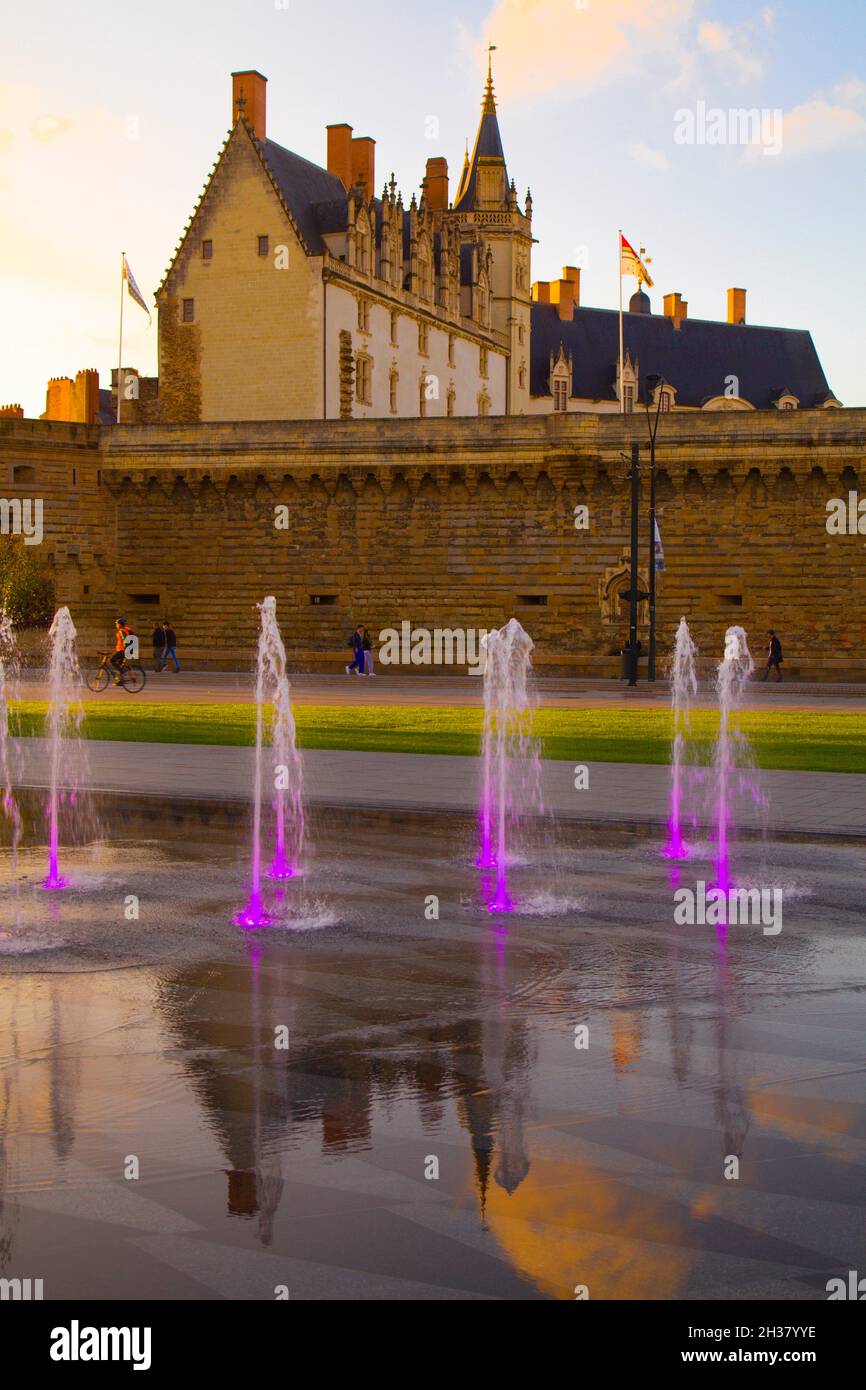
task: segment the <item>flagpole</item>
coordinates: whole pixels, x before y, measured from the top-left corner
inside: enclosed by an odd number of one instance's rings
[[[622,233],[620,228],[617,235],[617,256],[619,291],[619,383],[620,413],[624,413],[624,389],[623,318],[622,283]]]
[[[122,252],[121,261],[120,306],[119,340],[116,388],[117,392],[117,402],[116,423],[120,424],[121,410],[121,377],[122,355],[123,315],[124,285],[124,272],[125,252]]]

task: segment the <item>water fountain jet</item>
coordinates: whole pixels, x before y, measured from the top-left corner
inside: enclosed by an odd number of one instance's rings
[[[682,616],[676,633],[671,671],[671,698],[673,713],[673,736],[671,762],[670,806],[667,825],[668,836],[663,855],[670,859],[684,859],[688,857],[688,848],[683,839],[681,823],[682,779],[687,736],[689,729],[691,702],[697,692],[695,661],[697,649],[691,638],[686,619]]]
[[[17,853],[21,832],[21,817],[14,794],[13,762],[9,716],[9,700],[14,697],[18,671],[18,656],[13,624],[4,610],[0,615],[0,797],[3,814],[10,822],[12,841],[12,868],[14,877],[17,864]]]
[[[49,677],[49,706],[46,721],[46,731],[49,742],[50,778],[47,812],[49,824],[49,853],[48,874],[41,886],[48,891],[60,891],[69,885],[60,873],[59,862],[60,809],[63,800],[68,796],[70,805],[75,805],[77,796],[75,768],[69,754],[73,745],[80,745],[83,708],[78,693],[82,682],[76,648],[76,631],[68,607],[63,606],[57,610],[49,630],[50,650]]]
[[[262,893],[263,805],[262,781],[265,767],[265,712],[267,704],[271,706],[270,725],[269,763],[274,791],[274,852],[267,874],[272,879],[285,880],[297,874],[304,838],[303,779],[301,758],[296,742],[296,731],[291,702],[291,691],[286,669],[286,654],[276,617],[276,599],[269,595],[258,607],[261,616],[257,655],[256,696],[256,738],[253,806],[253,830],[249,896],[247,904],[234,918],[236,925],[252,929],[271,925],[271,918],[264,905]]]
[[[749,650],[745,630],[739,626],[732,626],[726,630],[724,656],[718,667],[716,685],[719,704],[719,730],[714,759],[714,787],[716,839],[715,852],[715,880],[713,886],[726,892],[733,886],[729,858],[729,841],[732,822],[733,776],[738,764],[738,743],[742,752],[743,741],[736,724],[736,718],[745,686],[754,669],[754,663]]]
[[[534,644],[518,621],[512,618],[502,629],[488,633],[482,644],[485,652],[484,687],[484,719],[482,743],[482,788],[479,815],[479,851],[476,863],[480,869],[495,872],[494,876],[485,875],[485,904],[489,911],[499,913],[511,911],[515,905],[508,891],[508,830],[519,820],[522,810],[534,804],[540,810],[540,787],[538,747],[531,734],[535,700],[531,685],[531,654]]]

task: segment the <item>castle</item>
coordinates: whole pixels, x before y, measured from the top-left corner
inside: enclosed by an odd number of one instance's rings
[[[507,173],[490,75],[475,145],[451,199],[445,160],[429,160],[421,199],[405,209],[392,181],[374,197],[374,143],[339,125],[328,131],[328,169],[319,168],[266,138],[264,77],[248,71],[233,76],[231,132],[158,292],[159,379],[122,370],[121,424],[93,372],[50,386],[46,416],[29,421],[16,406],[0,410],[0,497],[44,501],[44,551],[54,571],[56,602],[71,605],[86,653],[103,648],[118,611],[145,637],[152,619],[170,614],[189,665],[236,667],[254,640],[256,600],[274,592],[294,668],[342,671],[351,627],[491,628],[516,615],[536,641],[535,665],[549,673],[619,675],[618,652],[628,632],[629,453],[636,444],[646,460],[646,405],[664,412],[656,450],[656,498],[666,564],[658,578],[656,614],[661,650],[684,612],[708,663],[731,622],[742,624],[758,643],[770,625],[783,635],[787,674],[866,679],[864,532],[830,533],[827,505],[866,494],[866,409],[842,409],[827,385],[808,332],[747,325],[743,291],[730,291],[727,323],[693,322],[680,295],[667,296],[659,315],[639,289],[625,315],[625,370],[619,383],[617,313],[581,306],[576,268],[552,284],[531,283],[531,198],[519,202]],[[648,476],[641,472],[641,590],[646,588]],[[642,602],[638,621],[645,646],[648,614]],[[589,524],[577,531],[575,510],[585,508]],[[645,372],[661,378],[647,395]]]
[[[232,126],[157,290],[159,377],[142,379],[132,367],[122,369],[121,422],[184,423],[227,420],[422,418],[593,412],[627,413],[648,400],[664,411],[838,408],[808,331],[746,324],[746,290],[729,289],[726,322],[688,319],[688,305],[679,291],[664,295],[662,314],[653,313],[650,298],[640,285],[624,315],[622,383],[619,379],[619,315],[580,304],[580,268],[566,265],[559,281],[532,281],[532,198],[528,189],[521,206],[505,158],[490,67],[476,137],[451,198],[447,159],[428,158],[418,201],[413,194],[407,209],[392,177],[376,196],[376,142],[344,124],[328,125],[326,169],[276,143],[267,133],[267,79],[255,70],[232,74]],[[111,394],[97,389],[92,372],[50,381],[44,418],[85,422],[117,419],[115,372]]]

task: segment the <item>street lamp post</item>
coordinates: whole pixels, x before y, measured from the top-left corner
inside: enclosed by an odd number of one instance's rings
[[[656,521],[656,483],[655,446],[661,408],[662,388],[666,383],[661,375],[651,374],[646,377],[646,398],[645,405],[650,445],[649,526],[649,550],[648,565],[649,587],[649,627],[647,673],[647,680],[654,682],[656,678],[656,634],[655,611],[656,581],[656,552],[655,543]],[[658,389],[654,421],[650,419],[649,401],[653,391]]]

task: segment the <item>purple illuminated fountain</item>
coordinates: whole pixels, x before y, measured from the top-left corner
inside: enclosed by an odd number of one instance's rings
[[[531,681],[531,654],[534,643],[516,619],[511,619],[504,628],[490,633],[482,640],[485,651],[481,805],[479,809],[479,852],[476,866],[482,869],[485,904],[490,912],[502,913],[513,909],[514,903],[508,892],[508,836],[525,809],[540,809],[540,786],[538,746],[531,733],[535,702]]]
[[[68,608],[64,606],[57,610],[50,629],[49,706],[46,722],[46,733],[49,743],[50,779],[47,815],[49,826],[49,852],[48,875],[41,886],[48,891],[58,891],[68,886],[59,869],[60,813],[63,803],[74,807],[77,800],[78,760],[76,755],[80,749],[83,709],[78,693],[82,682],[76,648],[76,631]]]
[[[284,881],[297,873],[303,846],[304,825],[302,761],[296,742],[296,732],[291,703],[291,691],[286,669],[286,654],[276,617],[276,599],[270,595],[258,606],[261,617],[257,659],[256,696],[256,739],[253,808],[253,834],[249,897],[246,907],[234,918],[236,925],[248,928],[266,927],[272,923],[262,897],[262,861],[265,836],[263,779],[267,775],[273,789],[273,856],[266,876]]]
[[[17,861],[17,852],[21,831],[21,820],[13,789],[14,784],[9,719],[9,701],[14,695],[18,671],[17,647],[12,623],[5,611],[0,613],[0,797],[3,815],[11,823],[12,845],[12,865],[14,874]]]
[[[697,692],[695,665],[697,649],[691,638],[686,619],[682,616],[676,633],[671,671],[671,698],[673,713],[673,735],[671,761],[670,805],[667,825],[668,837],[663,853],[665,857],[678,860],[688,858],[688,848],[683,839],[681,824],[682,783],[686,745],[689,729],[691,702]]]
[[[724,656],[718,667],[716,685],[719,704],[719,730],[714,759],[714,815],[716,830],[714,886],[726,892],[733,886],[729,860],[729,841],[732,824],[732,806],[735,789],[734,782],[737,771],[750,751],[737,726],[737,715],[745,686],[754,668],[744,629],[738,625],[726,630]]]

